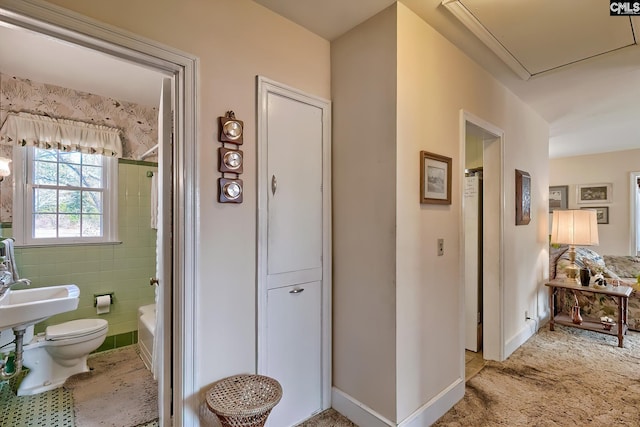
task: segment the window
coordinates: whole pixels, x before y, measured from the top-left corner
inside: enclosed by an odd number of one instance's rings
[[[14,203],[15,240],[20,244],[65,244],[110,242],[115,240],[117,204],[117,187],[116,183],[117,159],[96,154],[88,154],[76,151],[70,152],[32,147],[14,147],[16,171],[16,195]]]

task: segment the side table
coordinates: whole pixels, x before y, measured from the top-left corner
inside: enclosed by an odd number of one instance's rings
[[[630,286],[607,286],[603,288],[596,288],[592,286],[583,286],[575,282],[571,282],[562,280],[554,280],[545,284],[549,289],[550,325],[549,327],[552,332],[556,323],[563,325],[601,333],[618,337],[618,347],[623,347],[623,340],[628,328],[627,324],[628,308],[628,300],[633,290]],[[590,319],[583,316],[583,322],[580,324],[573,323],[571,317],[565,313],[559,313],[555,315],[555,296],[559,289],[574,294],[584,292],[588,292],[599,295],[603,295],[614,300],[618,306],[617,315],[617,324],[613,326],[610,330],[606,330],[598,319]]]

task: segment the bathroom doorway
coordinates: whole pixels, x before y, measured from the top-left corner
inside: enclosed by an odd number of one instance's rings
[[[126,61],[129,65],[151,70],[157,74],[175,79],[171,94],[174,115],[175,143],[171,145],[171,137],[164,151],[174,159],[172,169],[165,171],[169,179],[166,189],[169,195],[167,207],[177,206],[180,213],[174,217],[171,211],[167,212],[166,218],[174,218],[173,222],[166,223],[169,229],[165,236],[177,236],[170,240],[163,242],[162,246],[171,249],[169,272],[165,281],[160,284],[167,295],[173,296],[174,300],[168,297],[162,307],[158,307],[157,312],[177,328],[192,327],[194,319],[182,313],[193,313],[193,277],[195,273],[193,246],[195,228],[192,224],[194,217],[193,195],[191,191],[195,177],[193,172],[195,160],[195,109],[193,102],[195,87],[195,59],[187,56],[180,56],[149,43],[143,46],[134,37],[118,34],[118,30],[104,31],[89,20],[68,15],[58,9],[53,12],[45,5],[24,5],[16,4],[9,10],[0,4],[0,26],[25,33],[38,35],[50,40],[64,40],[65,45],[74,45],[77,49],[110,57],[115,61]],[[182,374],[193,370],[193,355],[182,353],[182,349],[194,347],[184,344],[188,337],[174,337],[171,328],[165,328],[161,348],[164,359],[159,377],[160,399],[160,425],[170,425],[172,414],[176,414],[178,425],[186,425],[184,418],[188,417],[182,408],[184,395],[193,393],[194,378]],[[185,177],[185,187],[177,187],[172,179],[175,175]],[[82,63],[80,58],[80,62],[68,61],[69,66]],[[172,390],[175,400],[171,402]],[[176,94],[180,87],[180,97]]]

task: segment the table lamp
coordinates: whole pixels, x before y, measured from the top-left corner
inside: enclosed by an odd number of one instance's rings
[[[579,283],[579,269],[575,263],[575,245],[582,246],[598,245],[599,242],[598,235],[596,210],[553,210],[552,223],[551,243],[556,244],[566,244],[570,246],[568,251],[570,263],[566,270],[567,281]]]

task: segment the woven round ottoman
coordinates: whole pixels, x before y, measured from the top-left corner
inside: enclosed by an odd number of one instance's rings
[[[206,401],[210,410],[217,415],[223,427],[260,427],[264,425],[271,410],[280,400],[282,396],[282,388],[278,381],[267,376],[243,374],[229,377],[216,382],[206,393]]]

